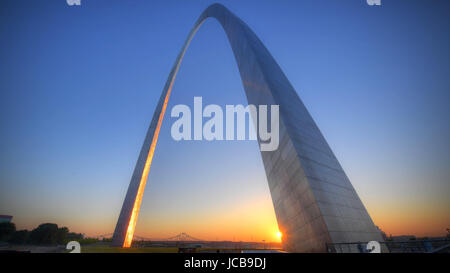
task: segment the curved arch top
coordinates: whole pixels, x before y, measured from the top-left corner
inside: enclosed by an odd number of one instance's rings
[[[185,53],[191,40],[205,20],[210,17],[215,18],[222,26],[227,36],[236,60],[248,102],[255,105],[279,105],[280,117],[280,144],[278,150],[267,152],[261,152],[277,220],[279,229],[283,234],[283,245],[285,250],[293,252],[325,252],[327,243],[353,242],[374,240],[382,241],[382,237],[376,228],[346,175],[297,93],[267,49],[249,27],[240,19],[221,4],[213,4],[202,13],[191,30],[171,70],[154,113],[138,158],[116,226],[113,237],[113,245],[127,247],[131,245],[141,203],[159,133],[174,81]]]

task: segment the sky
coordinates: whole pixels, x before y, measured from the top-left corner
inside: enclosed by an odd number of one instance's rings
[[[170,70],[191,28],[200,14],[212,1],[82,0],[81,6],[68,6],[64,0],[5,0],[0,4],[0,214],[12,215],[18,229],[31,229],[42,223],[53,222],[89,236],[112,233],[147,129]],[[450,225],[450,109],[450,42],[448,14],[450,10],[448,0],[383,1],[381,6],[368,6],[364,0],[338,1],[328,0],[290,1],[219,1],[249,25],[275,58],[308,109],[340,162],[375,223],[389,235],[443,236]],[[143,200],[135,235],[152,238],[166,238],[185,232],[196,238],[208,240],[276,241],[277,224],[257,141],[174,141],[170,135],[171,124],[177,119],[165,116]],[[238,69],[224,31],[216,20],[208,19],[191,42],[174,85],[167,113],[176,104],[193,105],[193,96],[203,96],[203,104],[247,104]]]

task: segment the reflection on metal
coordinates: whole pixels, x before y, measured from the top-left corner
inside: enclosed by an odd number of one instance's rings
[[[202,13],[189,34],[178,56],[166,82],[139,155],[113,236],[113,244],[126,247],[131,245],[144,190],[163,118],[174,81],[183,57],[191,40],[205,19],[209,17],[217,19],[225,31],[233,51],[239,70],[249,104],[258,105],[279,105],[280,113],[280,143],[277,151],[261,152],[279,228],[283,236],[283,248],[290,252],[327,252],[326,243],[336,243],[374,241],[383,242],[382,238],[343,170],[320,131],[282,70],[262,43],[244,22],[220,4],[213,4]]]

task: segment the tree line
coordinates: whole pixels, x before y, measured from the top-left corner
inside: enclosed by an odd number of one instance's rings
[[[67,227],[58,227],[58,225],[53,223],[45,223],[41,224],[34,229],[30,231],[25,229],[21,230],[16,230],[15,224],[11,222],[0,223],[0,241],[9,243],[14,244],[22,244],[45,245],[51,245],[66,244],[67,242],[75,240],[76,241],[86,240],[83,234],[71,232],[69,230]]]

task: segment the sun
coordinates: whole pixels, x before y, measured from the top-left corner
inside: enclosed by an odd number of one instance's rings
[[[281,239],[282,237],[282,233],[280,231],[276,232],[276,234],[277,238]]]

